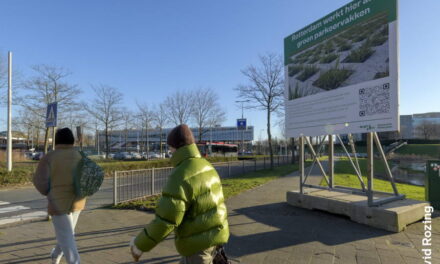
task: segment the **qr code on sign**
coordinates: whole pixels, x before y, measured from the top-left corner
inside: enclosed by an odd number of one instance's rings
[[[359,90],[359,98],[360,102],[359,115],[362,116],[370,116],[379,114],[390,113],[390,87],[389,83],[387,83],[382,85],[368,88],[363,88]]]

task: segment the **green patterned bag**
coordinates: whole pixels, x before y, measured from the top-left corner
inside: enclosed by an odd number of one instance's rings
[[[82,157],[78,165],[74,174],[74,181],[75,193],[77,197],[83,197],[90,196],[97,192],[102,184],[104,179],[104,172],[102,168],[98,164],[87,157],[84,152],[80,151]]]

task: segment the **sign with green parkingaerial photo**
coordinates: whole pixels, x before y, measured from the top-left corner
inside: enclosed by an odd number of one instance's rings
[[[398,33],[397,0],[355,0],[290,35],[284,39],[286,119],[286,135],[290,137],[372,132],[397,131],[399,126],[398,111],[398,46],[397,37]]]

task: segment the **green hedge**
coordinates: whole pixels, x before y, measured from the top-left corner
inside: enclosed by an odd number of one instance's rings
[[[171,167],[170,159],[157,159],[159,160],[141,161],[123,161],[105,160],[96,162],[104,169],[107,178],[113,175],[114,171],[134,170],[154,168]],[[27,163],[18,163],[14,164],[13,170],[9,173],[6,169],[4,165],[0,165],[0,186],[5,186],[25,184],[31,182],[33,173],[35,172],[36,167],[38,163],[36,162],[29,162]],[[206,159],[212,163],[232,161],[237,160],[237,157],[209,157]]]

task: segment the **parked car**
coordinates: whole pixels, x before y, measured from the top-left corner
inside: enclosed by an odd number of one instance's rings
[[[32,160],[40,160],[44,155],[44,153],[42,152],[34,152],[32,158]]]
[[[136,152],[131,152],[133,153],[130,153],[132,159],[134,159],[139,160],[143,158],[141,154]]]
[[[129,154],[131,153],[125,152],[117,152],[119,153],[115,153],[113,159],[120,160],[127,160],[132,158],[133,157]]]

